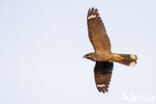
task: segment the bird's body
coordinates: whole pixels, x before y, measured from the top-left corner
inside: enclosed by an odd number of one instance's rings
[[[96,53],[95,52],[86,54],[88,56],[92,56],[87,58],[91,60],[93,61],[97,61],[100,62],[104,61],[108,61],[113,58],[112,57],[112,56],[110,52]],[[86,57],[85,55],[84,57]]]
[[[95,52],[89,53],[83,56],[86,58],[96,62],[95,69],[94,67],[95,80],[97,88],[100,92],[104,92],[108,91],[109,84],[110,82],[113,69],[113,62],[117,62],[121,64],[129,66],[133,66],[136,64],[137,56],[132,54],[122,54],[112,53],[111,50],[111,45],[110,40],[107,34],[103,23],[101,17],[100,17],[97,9],[91,8],[93,9],[89,9],[87,18],[88,30],[89,37],[90,41],[92,44],[94,48]]]

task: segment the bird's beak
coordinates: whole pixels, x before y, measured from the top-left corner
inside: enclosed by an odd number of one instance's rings
[[[86,58],[86,55],[84,55],[83,58]]]

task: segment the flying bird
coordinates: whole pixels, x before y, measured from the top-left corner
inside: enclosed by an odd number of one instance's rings
[[[133,54],[122,54],[112,53],[111,50],[111,45],[110,40],[106,32],[106,30],[103,22],[100,16],[99,17],[98,9],[95,9],[93,8],[88,10],[87,20],[88,30],[89,39],[92,44],[95,51],[96,52],[92,52],[85,55],[83,57],[91,60],[96,62],[94,70],[94,73],[96,86],[99,92],[104,92],[102,93],[108,92],[108,90],[111,79],[113,68],[113,62],[116,62],[125,65],[129,66],[133,66],[136,65],[137,61],[137,56]]]

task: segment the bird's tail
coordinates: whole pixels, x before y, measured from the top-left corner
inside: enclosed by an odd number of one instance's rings
[[[129,66],[133,66],[136,65],[137,61],[137,57],[138,58],[136,55],[130,54],[119,54],[113,53],[112,56],[112,61],[125,65]]]

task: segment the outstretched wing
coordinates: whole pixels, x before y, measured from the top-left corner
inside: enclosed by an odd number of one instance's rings
[[[102,92],[104,93],[109,91],[108,90],[111,79],[113,67],[113,63],[107,62],[96,62],[96,64],[94,70],[94,74],[95,78],[96,86],[99,92],[103,91]]]
[[[109,38],[107,34],[103,23],[100,16],[99,15],[98,10],[93,8],[91,9],[89,9],[87,18],[88,28],[89,38],[93,46],[96,53],[101,52],[107,51],[111,51],[111,46]]]

